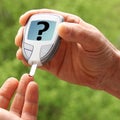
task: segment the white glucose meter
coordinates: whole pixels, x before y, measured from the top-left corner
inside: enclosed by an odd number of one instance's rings
[[[22,46],[22,51],[25,58],[29,65],[35,66],[34,67],[34,69],[37,67],[42,65],[47,62],[52,58],[56,51],[59,45],[60,41],[60,39],[57,32],[57,28],[60,23],[64,20],[62,16],[60,15],[49,13],[40,14],[36,14],[32,16],[31,16],[26,25],[24,30]],[[32,67],[31,70],[32,71]]]

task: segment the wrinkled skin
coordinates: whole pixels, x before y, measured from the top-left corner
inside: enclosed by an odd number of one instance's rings
[[[61,38],[61,43],[57,52],[51,61],[47,63],[41,67],[40,68],[48,71],[55,75],[59,78],[68,82],[75,84],[86,86],[88,86],[95,89],[99,89],[107,91],[112,94],[114,94],[112,90],[106,87],[112,85],[113,76],[117,76],[115,74],[118,69],[119,61],[119,50],[116,49],[107,39],[97,28],[92,25],[89,24],[84,21],[79,17],[71,14],[66,13],[53,10],[45,9],[41,9],[39,10],[32,10],[27,12],[20,17],[20,24],[22,25],[16,36],[15,40],[15,44],[20,47],[19,48],[16,55],[18,59],[23,61],[24,64],[27,64],[23,56],[21,48],[23,35],[24,26],[26,25],[27,21],[33,14],[40,13],[53,13],[62,15],[64,18],[64,22],[59,25],[58,29],[58,33]],[[116,81],[117,85],[118,81]],[[108,84],[110,83],[111,85]],[[116,86],[111,86],[114,87]],[[110,90],[105,90],[108,89]]]

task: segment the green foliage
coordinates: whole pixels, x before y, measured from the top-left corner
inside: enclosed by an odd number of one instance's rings
[[[76,1],[70,0],[31,0],[1,0],[0,7],[0,46],[0,77],[1,75],[0,86],[8,77],[13,76],[19,79],[22,74],[29,71],[29,68],[25,67],[21,62],[17,60],[15,56],[17,48],[14,44],[14,39],[17,32],[20,26],[19,23],[19,17],[25,12],[32,9],[36,9],[47,8],[54,9],[75,14],[79,16],[83,19],[89,23],[94,25],[103,32],[103,33],[116,47],[120,47],[119,43],[120,35],[119,30],[120,32],[120,18],[119,14],[120,10],[120,0],[113,0],[109,1],[105,0],[74,0]],[[40,98],[39,107],[38,120],[74,120],[72,119],[79,120],[106,120],[104,119],[113,120],[120,120],[119,113],[120,103],[117,99],[112,96],[100,91],[95,91],[85,87],[82,87],[70,84],[60,80],[51,74],[41,70],[38,70],[35,76],[35,81],[39,84],[40,90]]]

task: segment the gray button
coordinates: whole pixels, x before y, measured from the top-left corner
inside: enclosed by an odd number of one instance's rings
[[[31,45],[24,42],[23,44],[24,50],[24,54],[26,59],[29,59],[32,53],[34,47]]]
[[[32,54],[32,51],[28,50],[29,49],[24,49],[25,53],[27,58],[29,59]]]
[[[49,53],[52,47],[52,45],[44,45],[43,47],[42,45],[40,52],[41,50],[40,55],[41,58],[47,56]]]
[[[32,51],[33,51],[33,46],[24,42],[23,47],[24,45],[24,48],[29,50]]]

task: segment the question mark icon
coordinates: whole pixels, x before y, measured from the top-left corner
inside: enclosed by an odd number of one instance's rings
[[[43,38],[41,36],[43,32],[47,31],[49,27],[49,23],[45,21],[41,21],[36,24],[38,25],[44,25],[43,29],[41,29],[38,31],[38,35],[39,35],[37,38],[38,42],[39,41]]]

